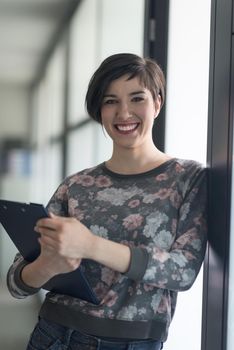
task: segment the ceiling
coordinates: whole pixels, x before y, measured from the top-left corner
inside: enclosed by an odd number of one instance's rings
[[[0,0],[0,84],[19,84],[28,85],[36,76],[41,62],[47,51],[49,45],[68,9],[75,0]]]

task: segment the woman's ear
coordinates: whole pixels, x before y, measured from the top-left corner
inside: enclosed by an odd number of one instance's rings
[[[161,95],[158,94],[158,95],[155,101],[155,115],[154,119],[156,119],[160,111],[161,107]]]

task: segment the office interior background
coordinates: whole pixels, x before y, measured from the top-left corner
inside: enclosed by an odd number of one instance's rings
[[[209,93],[211,14],[212,0],[82,0],[0,0],[0,191],[0,198],[29,202],[36,202],[46,204],[60,182],[66,176],[106,160],[111,154],[111,141],[100,126],[91,121],[87,115],[84,104],[85,95],[89,79],[102,60],[111,54],[121,52],[130,52],[142,55],[147,54],[160,61],[161,57],[160,49],[164,50],[163,62],[159,62],[165,70],[167,81],[166,104],[155,135],[163,136],[163,141],[160,145],[166,152],[176,157],[194,159],[206,165],[207,161],[208,109]],[[165,350],[201,350],[203,298],[203,268],[191,290],[179,294],[177,310],[170,331],[168,340],[165,345]],[[15,301],[7,294],[5,283],[7,271],[17,251],[1,227],[0,232],[0,307],[6,314],[0,311],[0,315],[6,317],[7,309],[4,305],[12,306],[17,310],[21,302],[20,312],[29,308],[36,316],[37,310],[44,296],[43,292],[28,302]],[[17,325],[18,331],[22,325],[22,344],[26,344],[25,333],[29,335],[34,326],[33,322],[25,325],[23,320]],[[158,31],[161,14],[160,9],[165,10],[166,28],[164,32]],[[228,347],[217,347],[217,350],[232,349],[234,341],[230,332],[228,332]],[[0,331],[0,344],[7,344],[6,333]],[[150,51],[150,46],[159,39],[164,44],[156,46],[157,50]],[[10,335],[12,344],[19,342],[11,328]],[[203,346],[203,350],[212,350]],[[19,345],[15,349],[20,350]]]

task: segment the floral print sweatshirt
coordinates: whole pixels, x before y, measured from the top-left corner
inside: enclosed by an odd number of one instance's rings
[[[131,252],[131,261],[128,271],[124,274],[114,271],[91,260],[83,261],[86,276],[100,301],[99,305],[69,296],[48,292],[40,311],[40,316],[67,326],[93,335],[118,338],[166,340],[176,304],[177,292],[189,289],[195,280],[204,258],[207,237],[206,216],[206,169],[198,162],[173,158],[154,169],[143,173],[131,175],[123,175],[115,173],[106,168],[104,162],[93,168],[84,170],[65,179],[48,203],[48,209],[58,215],[75,217],[90,229],[93,234],[130,246]],[[25,285],[20,277],[20,272],[27,262],[18,253],[8,273],[8,286],[12,295],[18,298],[23,298],[38,291]]]

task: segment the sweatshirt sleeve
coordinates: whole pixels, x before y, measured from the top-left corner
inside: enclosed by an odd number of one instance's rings
[[[146,248],[136,247],[131,248],[131,260],[129,269],[125,275],[129,278],[161,288],[177,291],[181,291],[189,289],[195,280],[203,261],[206,249],[207,239],[207,177],[206,170],[202,169],[191,181],[189,188],[186,193],[182,204],[179,210],[178,215],[176,237],[169,251],[160,248],[156,246]]]
[[[19,254],[21,253],[17,253],[15,257],[14,261],[9,270],[7,276],[7,284],[9,291],[14,298],[21,299],[25,298],[30,295],[32,295],[36,293],[41,289],[39,288],[33,288],[24,284],[21,278],[21,272],[24,267],[29,263]]]

